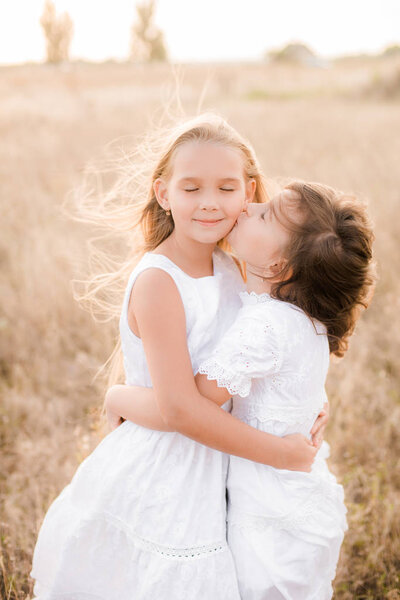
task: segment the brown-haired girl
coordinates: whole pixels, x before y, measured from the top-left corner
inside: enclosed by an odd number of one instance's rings
[[[364,208],[356,199],[319,184],[294,182],[266,204],[250,203],[239,218],[228,238],[238,257],[246,264],[247,291],[241,293],[242,306],[234,322],[207,359],[200,364],[196,381],[203,394],[220,404],[233,396],[232,415],[258,430],[279,436],[298,433],[309,436],[314,422],[325,401],[325,385],[330,353],[341,357],[347,348],[360,307],[367,305],[373,286],[372,253],[373,234]],[[328,446],[324,442],[317,455],[310,473],[290,471],[256,463],[236,456],[231,456],[227,483],[228,497],[228,542],[234,558],[242,600],[329,600],[332,596],[332,585],[346,524],[343,490],[329,470],[326,461]],[[110,390],[107,401],[109,411],[140,422],[152,411],[151,390],[130,389],[120,386]],[[163,427],[162,420],[154,416],[148,426]]]
[[[317,450],[302,433],[284,438],[254,429],[199,393],[193,376],[201,362],[211,353],[215,338],[224,334],[238,312],[242,279],[233,259],[216,246],[230,231],[248,202],[265,200],[263,180],[251,147],[222,118],[205,115],[172,129],[156,159],[139,206],[144,233],[143,246],[145,253],[130,273],[119,323],[127,384],[153,387],[164,427],[172,432],[151,430],[127,421],[110,433],[81,464],[71,482],[52,503],[44,519],[35,549],[31,575],[36,581],[34,591],[39,600],[67,599],[128,600],[235,600],[240,598],[232,555],[226,541],[226,481],[229,453],[279,468],[309,470]],[[127,220],[120,228],[132,229],[133,223],[125,216],[130,204],[128,196],[125,207],[111,205],[110,215],[115,223],[121,216]],[[125,173],[129,183],[142,170],[134,163]],[[124,191],[125,178],[116,191]]]

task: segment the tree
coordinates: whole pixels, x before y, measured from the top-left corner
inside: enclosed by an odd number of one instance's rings
[[[400,56],[400,45],[395,44],[387,47],[386,48],[382,53],[382,55],[383,57]]]
[[[47,61],[50,63],[57,63],[68,60],[69,56],[69,49],[73,34],[73,23],[67,12],[57,16],[54,3],[50,0],[46,0],[40,21],[46,40]]]
[[[309,47],[302,43],[297,42],[295,43],[290,43],[278,50],[271,50],[267,52],[265,56],[266,60],[273,62],[277,62],[301,65],[310,67],[327,68],[330,63],[326,60],[317,56]]]
[[[267,56],[273,61],[289,62],[293,63],[304,64],[313,64],[316,58],[314,52],[308,47],[304,44],[300,43],[290,43],[285,46],[279,50],[272,50],[267,53]]]
[[[132,59],[139,62],[162,61],[167,61],[167,52],[164,40],[164,33],[154,24],[155,0],[146,0],[136,5],[137,15],[136,20],[132,27],[131,56]]]

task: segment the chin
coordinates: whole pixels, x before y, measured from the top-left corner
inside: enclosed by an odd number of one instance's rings
[[[204,231],[201,236],[197,236],[200,241],[200,237],[201,237],[201,241],[208,243],[214,242],[215,243],[225,238],[228,239],[230,235],[230,230],[227,231],[223,229],[218,230],[220,231]]]
[[[207,244],[216,244],[225,236],[219,235],[213,235],[209,234],[211,235],[199,235],[193,236],[193,239],[200,243]]]

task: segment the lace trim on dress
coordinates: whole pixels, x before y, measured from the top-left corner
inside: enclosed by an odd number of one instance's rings
[[[272,301],[276,300],[270,296],[267,292],[259,294],[253,291],[250,292],[244,291],[239,293],[239,295],[242,300],[243,304],[255,304],[267,302]]]
[[[192,547],[177,548],[156,543],[139,535],[131,529],[120,519],[111,514],[104,511],[105,512],[92,513],[90,518],[82,520],[82,524],[86,521],[95,519],[104,520],[110,523],[125,534],[133,543],[136,548],[156,554],[160,555],[166,558],[170,558],[182,560],[192,560],[204,557],[208,555],[226,551],[228,547],[225,539],[210,544],[206,544]],[[77,535],[80,534],[78,529]]]
[[[188,548],[174,548],[167,546],[163,546],[150,541],[135,534],[135,544],[141,549],[155,553],[167,558],[182,559],[195,559],[220,552],[221,552],[227,549],[227,545],[221,542]]]
[[[258,404],[254,403],[244,404],[240,404],[236,403],[233,410],[234,416],[242,420],[249,420],[256,419],[262,423],[269,421],[278,421],[289,425],[302,424],[311,418],[317,415],[322,408],[320,404],[314,407],[289,407],[269,406],[262,403]]]
[[[249,395],[251,384],[251,380],[232,371],[229,371],[223,367],[213,359],[207,359],[199,368],[199,373],[207,375],[207,380],[216,380],[218,387],[222,387],[227,389],[231,395],[238,395],[244,398]]]

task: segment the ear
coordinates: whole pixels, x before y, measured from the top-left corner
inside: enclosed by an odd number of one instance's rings
[[[170,208],[168,200],[168,193],[167,186],[164,180],[159,178],[154,181],[153,185],[153,189],[157,200],[161,207],[165,210],[169,210]]]
[[[270,265],[269,265],[267,269],[268,271],[268,276],[271,277],[278,276],[283,270],[286,267],[288,260],[283,258],[279,258]]]
[[[254,201],[254,197],[256,189],[256,180],[254,179],[250,179],[246,184],[245,194],[245,198],[244,203],[245,207],[250,203]]]

